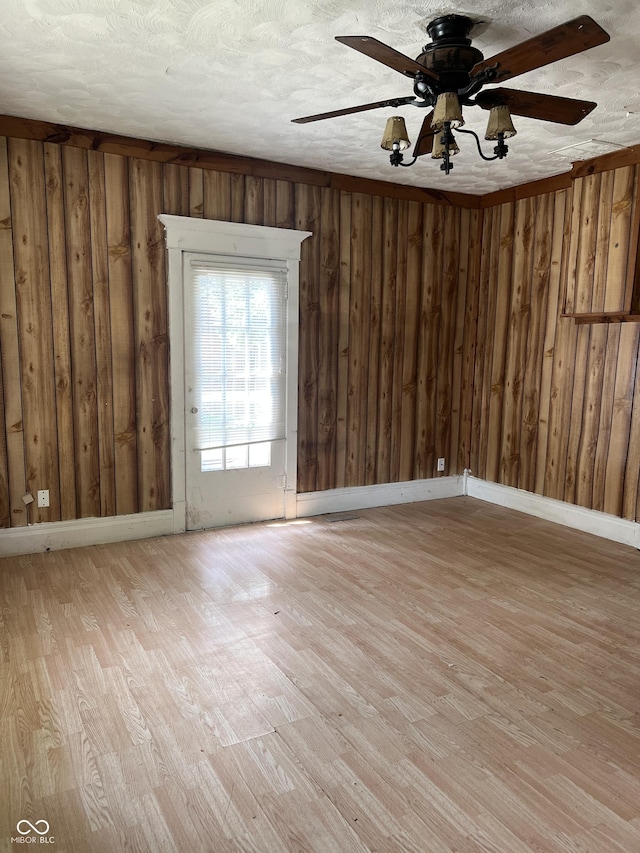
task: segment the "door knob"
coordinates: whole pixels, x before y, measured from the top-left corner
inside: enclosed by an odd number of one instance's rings
[[[191,413],[196,414],[198,412],[198,408],[196,407],[192,407],[191,409]]]

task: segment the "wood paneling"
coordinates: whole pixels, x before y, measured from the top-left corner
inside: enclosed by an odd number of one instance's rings
[[[299,406],[298,429],[298,488],[302,491],[311,491],[315,489],[318,462],[317,445],[318,395],[319,279],[319,260],[321,237],[319,232],[320,210],[320,196],[318,188],[299,185],[296,189],[295,199],[296,225],[298,229],[311,231],[313,235],[303,242],[301,250],[300,281],[300,311],[301,323],[305,331],[299,342]]]
[[[338,310],[339,300],[340,195],[336,190],[322,188],[321,192],[320,225],[320,282],[318,312],[318,436],[317,440],[318,456],[324,463],[318,467],[316,478],[316,489],[321,490],[332,487],[335,481],[337,435],[338,367]]]
[[[74,450],[76,474],[77,517],[100,516],[100,478],[97,405],[97,375],[93,280],[91,261],[91,246],[92,238],[89,205],[88,167],[86,151],[68,147],[63,149],[64,195],[66,235],[68,290],[74,412]],[[68,439],[64,436],[60,436],[61,442]]]
[[[632,210],[637,189],[636,167],[625,163],[613,173],[598,171],[577,175],[572,192],[563,181],[539,184],[544,193],[512,191],[497,205],[454,206],[455,196],[407,189],[384,196],[382,185],[346,178],[304,182],[304,174],[229,168],[209,162],[162,160],[169,152],[134,147],[128,152],[104,139],[95,146],[66,140],[2,139],[0,146],[0,299],[1,349],[0,526],[167,508],[170,504],[168,339],[163,234],[156,216],[162,212],[311,230],[314,235],[302,245],[299,382],[299,492],[434,477],[437,457],[446,458],[445,474],[461,473],[466,466],[477,476],[631,518],[637,517],[639,496],[640,422],[638,328],[634,323],[589,327],[561,317],[568,277],[568,299],[581,298],[589,310],[609,309],[633,253]],[[22,494],[48,487],[52,503],[49,509],[24,508]],[[588,301],[580,284],[584,280],[592,286]]]
[[[59,500],[58,439],[55,409],[55,381],[53,363],[52,314],[46,219],[44,153],[42,144],[23,140],[11,140],[9,146],[11,213],[13,228],[13,253],[15,268],[15,292],[19,342],[20,386],[22,391],[23,445],[25,468],[24,490],[35,494],[39,483],[47,483],[50,490],[51,505],[47,508],[38,508],[35,502],[29,505],[29,522],[57,520],[60,516]]]
[[[636,231],[640,223],[634,216],[637,204],[638,167],[630,165],[611,171],[597,172],[576,178],[573,182],[570,244],[565,307],[566,314],[593,314],[631,311],[632,291],[638,240]]]
[[[114,461],[115,467],[116,514],[127,514],[138,511],[138,460],[136,398],[136,352],[134,334],[133,293],[128,161],[121,155],[105,154],[105,186],[107,210],[107,232],[113,396]]]
[[[372,180],[204,149],[192,149],[180,146],[126,137],[80,128],[9,116],[0,116],[0,136],[69,145],[77,148],[121,155],[127,157],[194,168],[198,173],[202,170],[294,183],[333,188],[342,191],[417,201],[421,203],[449,205],[479,209],[482,200],[479,196]]]
[[[638,357],[639,334],[637,323],[576,325],[562,314],[564,299],[562,283],[566,275],[568,300],[578,309],[600,309],[624,290],[631,242],[630,211],[636,181],[632,167],[624,166],[613,175],[599,172],[577,179],[572,193],[565,190],[515,202],[515,226],[503,227],[513,214],[511,202],[485,211],[484,239],[489,239],[490,249],[483,248],[480,273],[471,454],[471,471],[479,477],[634,520],[638,519],[638,491],[640,467],[640,389]],[[489,230],[499,217],[502,227],[499,242]],[[607,202],[613,205],[613,213],[606,211]]]
[[[44,144],[49,260],[52,314],[53,354],[55,370],[57,432],[58,432],[60,515],[62,521],[77,518],[74,424],[75,412],[72,365],[69,299],[67,285],[67,245],[64,191],[64,177],[61,146],[52,144]]]
[[[157,216],[162,206],[162,165],[157,163],[138,159],[129,162],[131,206],[132,267],[134,300],[134,334],[137,354],[136,363],[138,461],[138,495],[141,512],[166,508],[170,503],[168,340],[167,297],[164,264],[164,233]]]
[[[20,357],[13,246],[13,228],[11,210],[7,140],[1,138],[0,143],[0,327],[2,335],[0,345],[3,392],[3,413],[2,430],[3,434],[0,479],[2,486],[2,526],[26,526],[28,522],[28,512],[22,500],[26,482],[22,404],[22,391],[20,375]]]

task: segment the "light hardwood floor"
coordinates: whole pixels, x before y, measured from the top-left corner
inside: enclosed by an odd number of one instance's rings
[[[56,853],[138,851],[377,853],[541,853],[636,853],[640,845],[640,552],[465,497],[286,523],[276,523],[0,560],[1,645],[0,650],[0,849],[15,850],[18,820],[48,821]]]

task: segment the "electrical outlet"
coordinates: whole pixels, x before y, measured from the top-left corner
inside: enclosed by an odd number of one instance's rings
[[[38,490],[37,495],[37,503],[38,507],[49,507],[50,505],[49,494],[49,490]]]
[[[437,459],[437,471],[440,472],[444,472],[445,468],[445,457],[441,457]]]

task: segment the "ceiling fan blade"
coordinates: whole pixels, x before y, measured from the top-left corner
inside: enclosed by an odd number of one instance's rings
[[[566,98],[539,93],[503,88],[499,88],[480,92],[476,97],[476,101],[484,110],[500,104],[506,105],[512,114],[523,116],[530,118],[570,125],[576,125],[598,105],[594,102]]]
[[[433,115],[433,111],[430,111],[424,120],[417,138],[412,154],[414,158],[425,154],[431,152],[433,144],[433,137],[435,132],[431,127],[431,122]]]
[[[336,40],[368,56],[413,79],[418,72],[425,77],[438,80],[438,76],[419,63],[372,37],[364,36],[337,36]]]
[[[591,17],[584,15],[571,20],[476,64],[469,73],[472,79],[476,77],[497,63],[495,75],[490,78],[490,82],[501,82],[526,72],[581,52],[609,41],[609,36]]]
[[[356,106],[319,114],[293,119],[292,123],[306,123],[374,109],[384,107],[396,107],[405,105],[415,100],[415,96],[408,96],[406,97],[393,99]]]

